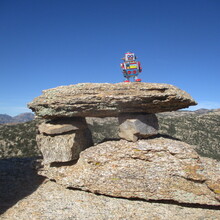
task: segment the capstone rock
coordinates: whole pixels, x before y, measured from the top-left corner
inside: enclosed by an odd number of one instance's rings
[[[155,83],[118,83],[114,84],[106,83],[81,83],[79,84],[66,86],[62,86],[52,89],[44,90],[42,95],[34,99],[28,106],[38,117],[43,118],[72,117],[108,117],[117,116],[121,113],[154,113],[177,110],[182,108],[186,108],[192,105],[196,105],[196,103],[190,95],[184,91],[172,85]]]

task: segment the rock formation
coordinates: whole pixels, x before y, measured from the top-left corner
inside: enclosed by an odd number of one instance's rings
[[[92,145],[92,138],[89,132],[85,121],[85,117],[102,117],[117,116],[119,119],[119,136],[129,141],[136,141],[140,138],[145,138],[151,136],[156,135],[158,130],[158,123],[154,113],[175,110],[197,104],[187,93],[171,85],[151,83],[138,83],[98,84],[84,83],[80,84],[60,87],[43,91],[43,95],[36,98],[28,105],[36,114],[39,117],[49,120],[38,127],[40,133],[37,138],[38,145],[44,157],[44,163],[61,162],[67,162],[78,158],[81,151]]]
[[[70,117],[99,117],[118,116],[119,113],[154,113],[178,110],[178,109],[185,108],[192,105],[196,105],[196,103],[189,94],[182,90],[181,90],[174,86],[166,84],[152,83],[119,83],[115,84],[105,83],[104,84],[98,83],[83,83],[69,86],[63,86],[43,91],[43,95],[36,98],[27,106],[35,112],[37,116],[45,118]]]
[[[58,210],[62,210],[63,219],[73,218],[78,219],[133,219],[190,219],[197,219],[206,216],[214,218],[219,215],[220,201],[220,163],[211,159],[200,157],[195,151],[193,147],[185,143],[167,138],[157,137],[158,123],[155,113],[185,108],[196,103],[187,93],[171,85],[163,84],[140,83],[92,84],[87,83],[60,87],[44,91],[42,95],[34,99],[29,105],[38,117],[45,120],[38,128],[39,132],[37,139],[38,145],[43,155],[43,167],[38,173],[57,183],[48,182],[41,187],[35,196],[42,198],[42,190],[48,190],[47,194],[56,199],[54,211],[56,217],[60,214]],[[86,122],[85,117],[110,117],[118,117],[119,125],[118,129],[120,140],[108,141],[92,146],[92,139]],[[35,218],[53,218],[46,212],[36,216],[33,212],[45,209],[40,207],[26,215]],[[104,214],[99,210],[94,212],[93,202],[97,203],[99,209],[108,203],[111,208]],[[31,197],[21,203],[14,209],[22,210],[22,206],[32,201]],[[46,198],[44,204],[46,208],[51,202]],[[56,201],[65,198],[58,207]],[[49,193],[51,186],[54,190],[53,195]],[[120,207],[125,207],[126,211],[122,212]],[[15,216],[22,219],[22,213]],[[60,207],[66,204],[67,210]],[[63,195],[59,197],[56,191]],[[187,213],[187,217],[180,214]],[[7,215],[10,216],[10,209]],[[87,205],[89,200],[91,204]],[[117,210],[121,211],[117,214]]]

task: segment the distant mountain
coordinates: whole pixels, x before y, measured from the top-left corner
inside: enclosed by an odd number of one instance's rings
[[[13,122],[13,117],[10,116],[6,114],[0,114],[0,124],[11,123]]]
[[[21,123],[30,121],[34,119],[34,114],[32,113],[23,113],[21,114],[20,114],[16,116],[13,117],[6,114],[0,114],[0,124],[18,123]]]
[[[32,113],[23,113],[18,115],[14,117],[13,116],[13,120],[18,123],[21,123],[33,120],[34,118],[34,114]]]

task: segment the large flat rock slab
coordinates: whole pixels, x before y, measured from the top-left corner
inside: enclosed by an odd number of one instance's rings
[[[178,204],[159,203],[122,199],[103,196],[81,191],[65,189],[65,188],[53,182],[47,181],[42,184],[36,191],[21,200],[5,212],[1,217],[2,220],[25,220],[29,219],[38,220],[54,219],[59,220],[114,220],[189,220],[218,220],[220,215],[220,210],[215,209],[211,209],[208,207],[201,207],[193,206],[195,207],[176,205]]]
[[[69,117],[98,117],[117,116],[121,113],[129,113],[133,112],[138,113],[154,113],[172,111],[188,107],[192,105],[196,105],[196,103],[190,95],[184,91],[172,85],[155,83],[119,83],[115,84],[105,83],[82,83],[77,85],[62,86],[55,88],[44,90],[42,95],[34,99],[28,106],[33,111],[35,112],[37,116],[44,118]]]
[[[123,140],[117,141],[109,141],[89,148],[82,152],[77,163],[70,166],[47,167],[46,165],[40,173],[62,185],[72,188],[110,196],[130,199],[134,198],[138,199],[160,201],[170,201],[187,204],[196,204],[214,206],[220,207],[220,163],[214,160],[201,157],[195,152],[192,146],[183,142],[160,138],[145,140],[140,140],[134,143]]]

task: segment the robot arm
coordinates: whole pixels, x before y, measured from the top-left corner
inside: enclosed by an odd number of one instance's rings
[[[120,65],[122,72],[125,78],[126,72],[126,70],[125,65],[126,64],[122,63]]]
[[[120,66],[123,71],[125,68],[124,63],[121,63]]]
[[[142,71],[141,63],[138,61],[139,72],[143,72]]]
[[[120,66],[122,70],[123,74],[124,73],[126,68],[125,67],[124,63],[121,63]]]

